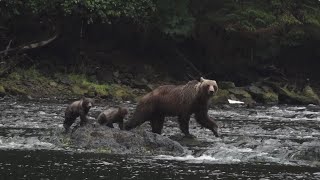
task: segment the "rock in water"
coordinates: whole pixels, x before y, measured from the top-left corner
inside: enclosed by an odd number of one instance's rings
[[[139,129],[135,129],[131,131],[123,131],[116,128],[110,128],[106,126],[102,126],[93,124],[91,124],[84,127],[80,127],[70,134],[64,135],[58,143],[62,146],[66,146],[88,150],[98,152],[110,153],[115,154],[127,154],[150,155],[181,155],[184,153],[184,149],[179,143],[168,138],[145,130]]]

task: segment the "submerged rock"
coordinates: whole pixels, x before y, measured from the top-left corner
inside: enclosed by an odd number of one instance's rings
[[[58,142],[62,146],[84,149],[97,152],[116,154],[128,154],[151,155],[180,155],[184,153],[184,149],[179,143],[168,138],[145,130],[140,129],[136,129],[131,131],[123,131],[116,128],[110,128],[106,126],[102,126],[94,124],[83,127],[80,127],[70,134],[61,134],[61,138]]]

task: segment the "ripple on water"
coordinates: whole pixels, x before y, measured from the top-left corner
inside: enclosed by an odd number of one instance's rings
[[[0,149],[54,149],[57,147],[51,143],[41,141],[36,137],[31,137],[25,138],[27,137],[22,137],[18,136],[10,137],[9,138],[0,136]]]

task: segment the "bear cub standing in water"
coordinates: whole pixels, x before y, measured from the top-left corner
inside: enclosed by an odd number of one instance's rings
[[[67,133],[69,130],[69,129],[74,122],[75,122],[76,118],[80,116],[80,126],[84,126],[87,122],[87,115],[91,107],[93,107],[93,100],[90,98],[83,98],[79,100],[74,102],[67,107],[65,111],[65,119],[63,125]]]
[[[120,129],[123,130],[123,120],[128,113],[128,110],[125,108],[120,107],[118,108],[110,108],[106,110],[101,113],[100,114],[97,119],[98,123],[102,125],[106,125],[111,128],[114,128],[113,123],[118,123]]]

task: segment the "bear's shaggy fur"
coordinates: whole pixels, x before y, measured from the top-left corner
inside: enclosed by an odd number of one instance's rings
[[[100,113],[97,119],[98,123],[102,125],[106,125],[109,127],[114,128],[113,123],[118,123],[120,129],[122,130],[123,128],[123,120],[128,113],[128,110],[125,108],[120,107],[118,108],[110,108]]]
[[[87,122],[87,115],[91,107],[93,107],[93,100],[89,98],[83,98],[79,100],[74,102],[67,107],[65,111],[65,119],[63,125],[66,131],[68,131],[71,125],[75,122],[76,118],[80,116],[80,126],[84,126]]]
[[[125,129],[129,130],[138,126],[147,121],[151,121],[152,132],[161,134],[165,117],[170,116],[178,116],[178,119],[181,131],[187,136],[191,136],[189,132],[189,122],[191,114],[195,114],[195,118],[200,125],[212,131],[217,138],[218,136],[218,124],[208,116],[208,101],[218,90],[217,81],[205,79],[201,77],[199,81],[190,81],[184,85],[166,85],[158,87],[151,92],[142,97],[137,106],[132,118],[127,122],[125,124]]]

